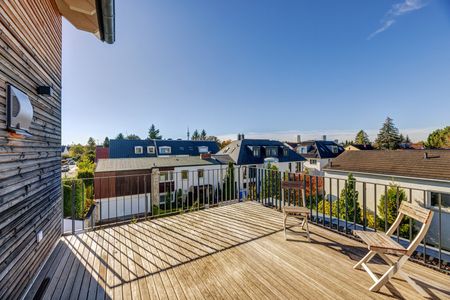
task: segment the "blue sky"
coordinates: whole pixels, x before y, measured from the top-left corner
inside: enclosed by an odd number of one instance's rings
[[[63,143],[84,142],[91,136],[101,141],[107,136],[113,137],[120,132],[137,134],[144,138],[151,123],[155,123],[165,138],[186,137],[186,127],[204,129],[210,134],[222,137],[234,137],[237,132],[244,132],[247,136],[295,139],[296,133],[310,139],[326,134],[331,138],[350,138],[360,129],[366,129],[371,137],[375,136],[386,116],[391,116],[401,131],[416,139],[423,139],[429,131],[450,124],[450,6],[445,0],[351,1],[317,0],[313,1],[233,0],[222,1],[200,0],[185,1],[161,0],[116,0],[116,43],[112,45],[103,44],[92,35],[77,30],[67,22],[63,22]]]

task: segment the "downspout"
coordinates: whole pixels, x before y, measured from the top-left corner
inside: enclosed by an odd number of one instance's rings
[[[113,44],[115,41],[115,0],[96,0],[96,6],[98,21],[100,37],[101,40],[109,44]]]

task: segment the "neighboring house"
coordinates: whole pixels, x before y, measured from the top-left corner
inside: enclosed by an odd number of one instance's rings
[[[374,150],[373,146],[369,144],[351,144],[344,147],[345,151],[352,151],[369,150]]]
[[[109,158],[109,148],[107,147],[100,146],[96,146],[95,160],[96,164],[98,160],[101,159],[105,159]]]
[[[219,150],[219,146],[217,142],[213,141],[174,140],[116,140],[110,140],[109,151],[109,158],[128,158],[149,157],[172,156],[198,156],[204,153],[217,153]]]
[[[110,43],[114,43],[114,0],[89,1],[85,0],[70,1],[66,0],[14,1],[2,1],[0,3],[0,150],[2,158],[0,168],[0,299],[21,299],[35,275],[49,256],[52,250],[60,240],[61,235],[62,197],[61,172],[61,115],[62,71],[63,67],[62,54],[63,16],[78,29],[93,33],[101,40]],[[86,83],[84,73],[79,73],[80,85]]]
[[[65,145],[61,146],[61,156],[67,156],[69,155],[70,147],[68,146],[63,146]]]
[[[314,140],[310,141],[306,141],[298,143],[296,148],[296,152],[306,158],[306,161],[304,162],[302,171],[307,171],[311,175],[323,175],[323,168],[335,158],[344,152],[344,148],[340,145],[335,142],[331,141],[321,140]]]
[[[155,157],[100,159],[96,166],[94,183],[96,193],[95,197],[97,205],[101,207],[98,211],[98,220],[104,222],[110,219],[145,213],[145,209],[165,202],[168,192],[173,194],[181,190],[184,194],[208,187],[216,187],[226,173],[227,164],[210,156],[212,154],[203,154],[198,156],[185,156],[179,157],[173,156]],[[151,199],[155,194],[155,179],[158,183],[158,199]],[[159,178],[154,178],[156,173]]]
[[[356,187],[362,197],[363,181],[365,186],[366,207],[372,214],[389,184],[399,185],[405,192],[408,200],[411,199],[421,205],[438,211],[438,196],[441,195],[441,203],[442,219],[441,228],[447,231],[450,227],[450,150],[375,150],[373,151],[346,151],[325,168],[325,183],[329,185],[329,178],[331,178],[333,195],[337,193],[337,180],[341,181],[339,190],[342,189],[349,173],[352,173],[358,183]],[[437,243],[438,238],[437,234],[439,223],[438,213],[436,213],[426,240]],[[447,232],[446,239],[442,241],[446,249],[450,251],[450,240]]]
[[[259,167],[264,167],[268,163],[277,166],[278,170],[283,171],[296,172],[302,169],[301,163],[305,161],[305,159],[282,142],[273,140],[263,139],[243,139],[234,141],[222,149],[215,155],[212,156],[218,159],[231,160],[236,165],[240,166]]]

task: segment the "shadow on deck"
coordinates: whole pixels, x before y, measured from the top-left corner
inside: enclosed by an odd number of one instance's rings
[[[419,297],[403,280],[396,278],[377,293],[370,293],[367,288],[373,283],[365,272],[351,269],[353,265],[367,252],[363,244],[328,230],[312,225],[311,230],[312,243],[307,243],[305,237],[295,236],[293,240],[285,241],[282,231],[282,218],[281,213],[252,202],[246,202],[147,221],[113,227],[76,235],[62,237],[28,293],[26,298],[38,297],[60,299],[172,299],[211,298],[215,299],[236,298],[242,299],[309,298],[359,299],[364,298],[404,298],[411,299]],[[450,296],[450,277],[446,275],[409,261],[404,270],[434,298],[445,298]],[[387,267],[380,264],[373,267],[379,276]]]

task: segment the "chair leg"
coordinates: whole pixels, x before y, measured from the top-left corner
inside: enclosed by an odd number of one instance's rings
[[[405,273],[401,270],[399,270],[398,273],[402,278],[406,281],[419,293],[423,296],[425,297],[429,297],[430,296],[423,288],[418,285]]]
[[[398,267],[397,263],[394,263],[382,277],[373,285],[369,288],[370,291],[375,292],[379,291],[382,286],[383,286],[394,276],[398,269]]]
[[[308,242],[311,242],[309,229],[308,222],[308,218],[306,215],[305,220],[306,226],[306,230]]]
[[[353,269],[360,269],[361,265],[364,263],[368,262],[377,254],[376,252],[371,250],[371,251],[367,252],[369,253],[361,259],[358,263],[353,266]]]

